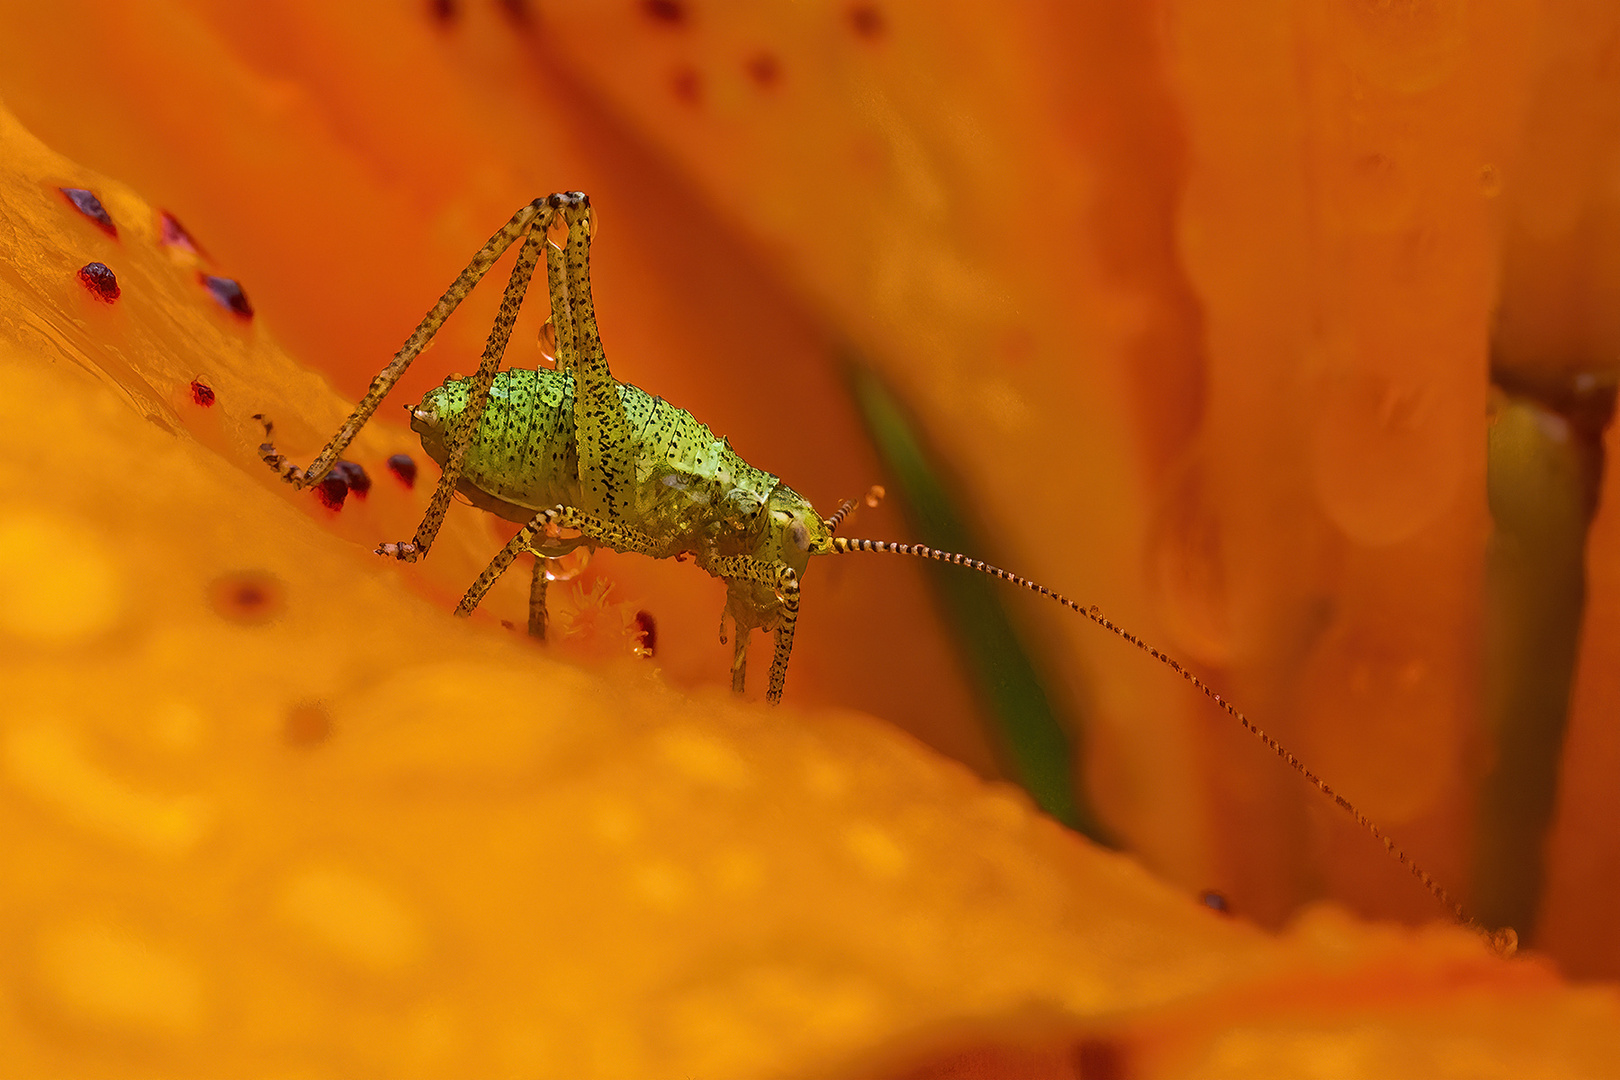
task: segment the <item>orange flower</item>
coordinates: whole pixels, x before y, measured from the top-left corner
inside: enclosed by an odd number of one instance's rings
[[[1067,697],[1092,701],[1086,768],[1105,821],[1179,890],[1041,820],[1013,790],[983,781],[850,708],[891,720],[987,774],[996,768],[947,637],[910,568],[878,561],[815,568],[786,708],[770,714],[723,697],[717,587],[690,567],[594,559],[578,592],[591,643],[558,658],[497,629],[523,617],[522,583],[507,581],[471,626],[445,612],[499,542],[487,518],[459,507],[431,559],[406,571],[377,565],[368,547],[410,533],[430,485],[398,483],[386,460],[416,450],[402,425],[372,425],[352,453],[374,486],[337,513],[279,487],[252,455],[264,411],[294,456],[317,448],[345,409],[305,364],[353,397],[496,223],[537,192],[583,187],[604,215],[596,291],[616,373],[675,399],[825,506],[884,478],[843,390],[838,345],[852,340],[910,402],[1010,565],[1077,593],[1196,661],[1452,881],[1462,878],[1478,703],[1487,327],[1494,276],[1492,192],[1458,185],[1508,153],[1531,86],[1519,7],[1339,5],[1241,17],[1211,0],[1167,2],[1164,40],[1152,10],[856,4],[728,11],[698,3],[242,7],[156,1],[9,10],[0,18],[0,93],[36,135],[133,190],[48,151],[4,117],[0,377],[11,402],[0,534],[6,712],[0,731],[0,925],[14,946],[0,962],[0,1037],[19,1075],[238,1075],[291,1070],[433,1075],[1168,1076],[1427,1073],[1596,1075],[1620,1063],[1620,1001],[1610,989],[1569,989],[1539,960],[1498,961],[1465,931],[1371,928],[1316,908],[1279,938],[1197,907],[1184,893],[1215,884],[1267,922],[1295,907],[1313,867],[1364,910],[1430,919],[1433,903],[1350,827],[1298,825],[1307,790],[1166,676],[1074,618],[1033,608]],[[495,299],[472,299],[397,395],[402,403],[476,355]],[[656,615],[657,658],[637,659],[633,618],[595,618],[607,579],[626,608]],[[61,196],[62,186],[96,192],[116,237]],[[92,262],[117,277],[115,301],[94,298],[77,275]],[[544,314],[528,311],[510,360],[527,364]],[[860,531],[900,534],[882,509]]]

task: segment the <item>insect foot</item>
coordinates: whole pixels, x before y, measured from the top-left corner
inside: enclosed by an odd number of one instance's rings
[[[273,440],[273,424],[264,414],[254,414],[252,418],[263,425],[265,432],[265,441],[259,446],[258,451],[261,460],[280,476],[283,481],[293,485],[295,489],[302,489],[308,482],[307,473],[295,466],[276,450]]]

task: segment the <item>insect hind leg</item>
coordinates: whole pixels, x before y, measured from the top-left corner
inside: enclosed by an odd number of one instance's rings
[[[309,467],[301,469],[291,464],[274,446],[272,423],[260,413],[253,418],[265,424],[266,440],[259,448],[259,457],[285,481],[299,489],[321,481],[401,377],[450,316],[507,249],[537,225],[543,234],[556,210],[543,199],[537,199],[519,209],[506,224],[489,239],[428,312],[387,366],[373,379],[366,394]]]

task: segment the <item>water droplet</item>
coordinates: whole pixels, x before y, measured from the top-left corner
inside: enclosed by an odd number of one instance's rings
[[[546,577],[548,581],[570,581],[578,577],[590,562],[591,548],[580,547],[559,557],[548,557],[546,561]]]
[[[864,498],[865,504],[870,508],[876,508],[886,496],[886,489],[881,485],[872,485],[869,489]]]
[[[553,316],[548,316],[540,329],[538,337],[540,349],[545,356],[555,359],[557,353],[557,343],[555,323]]]

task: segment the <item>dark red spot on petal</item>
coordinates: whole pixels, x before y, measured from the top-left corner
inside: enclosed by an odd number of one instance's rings
[[[246,625],[260,625],[270,621],[283,611],[285,604],[285,589],[280,580],[268,572],[257,570],[249,570],[230,573],[213,580],[208,589],[209,602],[217,614],[230,621]]]
[[[455,0],[428,0],[427,7],[429,16],[436,21],[442,23],[448,23],[454,21],[459,14],[458,6]]]
[[[639,657],[650,658],[654,656],[657,642],[657,630],[655,618],[649,611],[639,610],[634,615],[635,652]]]
[[[199,279],[221,306],[244,318],[251,318],[255,312],[239,283],[232,279],[204,274],[199,274]]]
[[[642,0],[641,8],[645,16],[653,20],[667,25],[676,26],[684,24],[689,14],[684,0]]]
[[[300,702],[290,710],[283,722],[282,735],[285,743],[293,747],[307,748],[322,744],[330,737],[333,726],[329,710],[321,701]]]
[[[122,295],[114,272],[104,264],[99,262],[90,262],[79,270],[78,277],[85,287],[98,299],[109,304],[114,302]]]
[[[499,5],[509,20],[517,26],[525,26],[529,24],[531,17],[527,0],[499,0]]]
[[[1087,1038],[1080,1041],[1074,1050],[1074,1061],[1079,1080],[1125,1080],[1129,1074],[1127,1057],[1124,1046],[1117,1041],[1100,1038]]]
[[[192,236],[176,218],[166,211],[159,211],[159,240],[161,245],[201,256],[203,252]]]
[[[356,496],[364,499],[369,492],[372,483],[364,468],[357,463],[346,460],[340,460],[334,464],[330,475],[341,479]]]
[[[671,91],[677,99],[689,105],[695,105],[700,101],[702,94],[702,77],[696,69],[689,67],[680,67],[671,76]]]
[[[216,396],[214,391],[210,386],[198,379],[194,379],[190,385],[191,393],[194,403],[202,407],[210,407],[214,404]]]
[[[388,458],[386,464],[389,469],[407,489],[413,488],[417,474],[417,465],[409,455],[401,453]]]
[[[749,58],[745,65],[746,73],[755,84],[763,89],[774,87],[780,81],[781,71],[779,62],[773,54],[761,52]]]
[[[886,21],[882,12],[875,3],[855,3],[848,8],[848,20],[852,29],[858,36],[871,40],[881,37],[887,29]]]
[[[340,511],[345,503],[349,488],[347,483],[341,477],[330,475],[312,487],[314,493],[323,506],[332,511]]]
[[[69,201],[82,213],[91,219],[104,231],[112,236],[117,237],[117,229],[106,209],[94,193],[86,189],[58,188]]]

